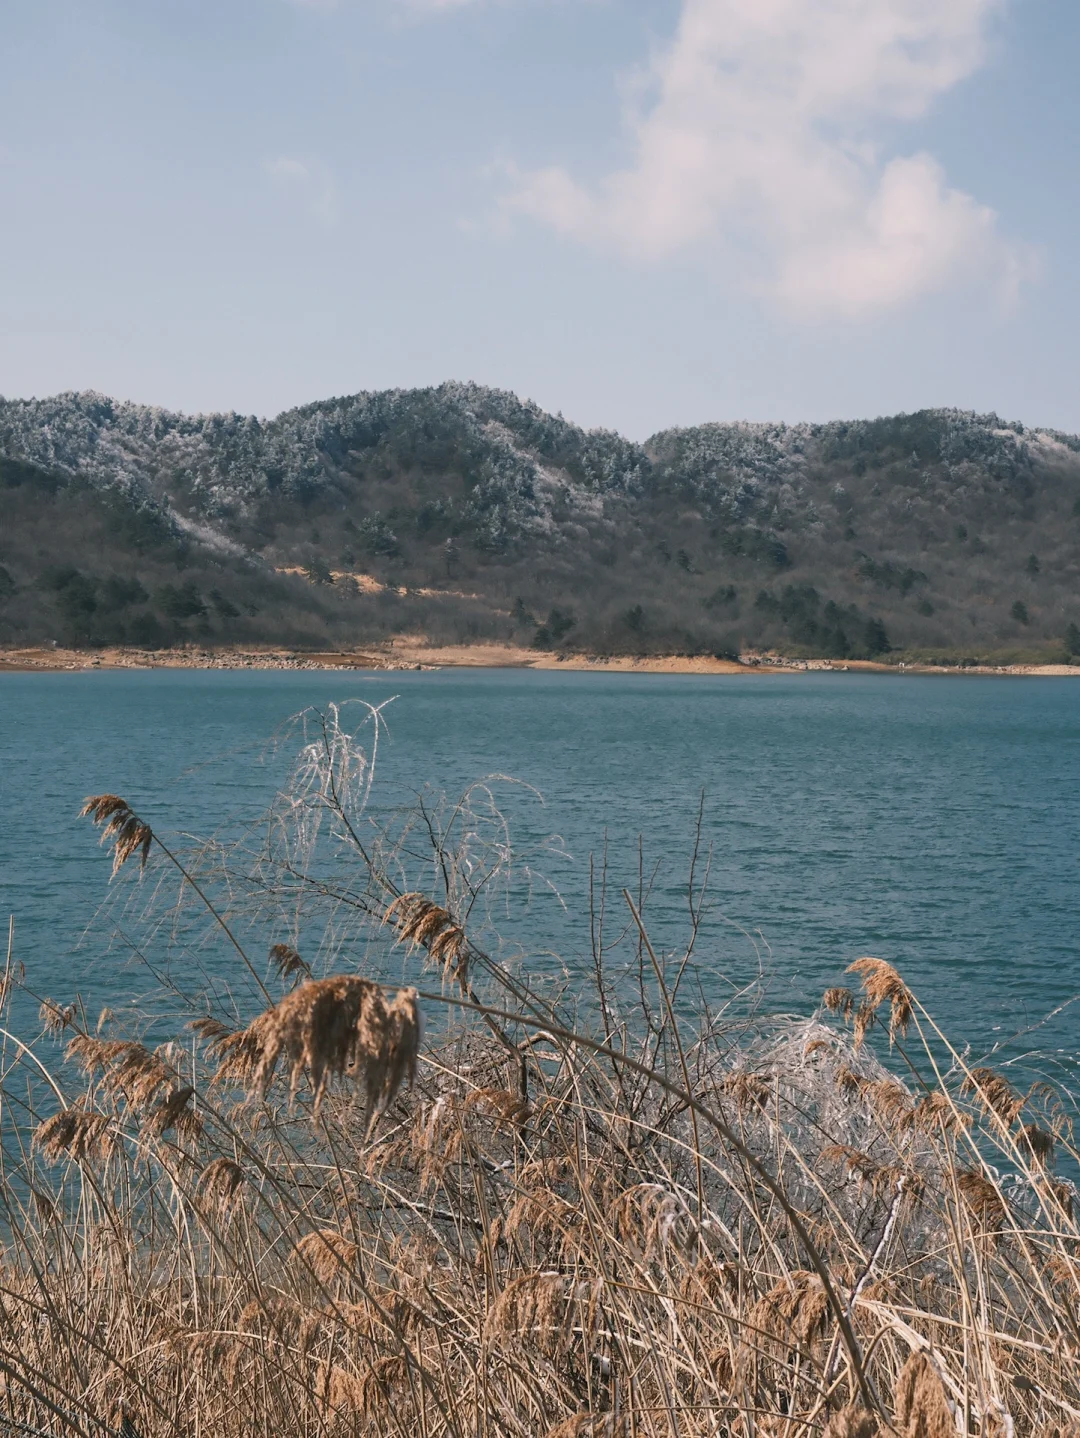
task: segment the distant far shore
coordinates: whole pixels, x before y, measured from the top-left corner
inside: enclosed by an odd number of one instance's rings
[[[356,650],[319,652],[268,646],[207,648],[193,646],[156,650],[121,647],[86,650],[50,646],[0,649],[0,672],[62,672],[167,668],[237,670],[359,670],[392,671],[452,668],[520,668],[600,672],[691,674],[726,674],[814,672],[867,672],[937,674],[972,674],[1080,677],[1080,664],[996,664],[962,661],[935,663],[906,661],[898,657],[890,661],[799,659],[773,654],[746,653],[736,659],[703,655],[596,655],[491,644],[435,646],[420,637],[400,636],[391,641]]]

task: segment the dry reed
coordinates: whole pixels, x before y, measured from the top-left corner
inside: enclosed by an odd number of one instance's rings
[[[101,839],[102,844],[112,841],[114,845],[113,868],[114,875],[137,853],[140,857],[140,867],[145,867],[153,839],[152,830],[135,815],[126,801],[115,795],[104,794],[87,798],[80,812],[81,817],[89,817],[94,824],[102,828]]]
[[[294,948],[271,951],[282,997],[227,1009],[193,1001],[187,1043],[154,1046],[112,1028],[90,1032],[78,1006],[45,1005],[41,1042],[10,1054],[0,1119],[6,1186],[0,1277],[0,1420],[50,1434],[117,1432],[121,1410],[137,1438],[384,1438],[879,1438],[1066,1438],[1080,1422],[1080,1234],[1072,1216],[1074,1164],[1067,1097],[1032,1088],[1022,1099],[998,1072],[922,1044],[920,1006],[898,971],[877,958],[855,962],[863,998],[830,988],[815,1019],[740,1017],[696,1030],[665,1001],[663,968],[637,970],[640,1016],[624,1000],[617,1023],[602,1018],[611,990],[601,966],[596,1021],[580,1022],[483,956],[452,914],[468,912],[451,876],[478,866],[438,850],[442,888],[428,898],[365,833],[352,847],[366,886],[348,891],[370,946],[431,960],[456,988],[427,996],[349,971],[315,978]],[[312,807],[338,804],[336,835],[361,827],[338,796],[350,763],[333,731],[303,772]],[[136,854],[129,808],[105,795],[88,813]],[[291,838],[275,895],[309,871]],[[887,1008],[889,1038],[903,1040],[903,1061],[870,1027]],[[284,931],[279,907],[262,932]]]

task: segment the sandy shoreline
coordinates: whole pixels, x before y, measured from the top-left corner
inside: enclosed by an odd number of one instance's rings
[[[707,656],[592,656],[584,654],[559,654],[506,645],[432,646],[421,638],[400,637],[388,644],[352,651],[305,652],[273,647],[207,649],[198,647],[153,651],[117,647],[91,651],[47,647],[0,650],[0,672],[69,672],[163,668],[292,670],[387,671],[451,668],[523,668],[599,672],[737,675],[804,672],[878,672],[887,673],[1033,675],[1055,677],[1080,677],[1080,665],[1046,665],[958,666],[860,661],[794,660],[772,655],[747,655],[739,662]]]

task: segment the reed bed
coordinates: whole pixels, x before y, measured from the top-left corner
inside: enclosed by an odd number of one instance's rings
[[[688,886],[689,939],[681,954],[654,949],[642,893],[593,894],[594,998],[573,1010],[472,939],[469,920],[508,862],[504,845],[479,879],[475,825],[422,808],[392,838],[369,817],[370,757],[333,714],[324,716],[261,840],[232,871],[212,845],[183,856],[114,795],[87,801],[134,893],[168,879],[235,957],[250,999],[200,1000],[163,1043],[90,1019],[79,1002],[44,1001],[34,1042],[5,1039],[2,1123],[4,1252],[0,1261],[0,1432],[241,1438],[320,1435],[499,1438],[764,1438],[1072,1434],[1080,1423],[1080,1251],[1069,1172],[1076,1159],[1068,1098],[1042,1084],[1019,1091],[1001,1070],[967,1064],[889,963],[863,956],[809,1017],[685,1010],[679,984],[707,926],[702,860]],[[261,914],[315,892],[355,925],[331,955],[338,971],[317,976],[300,942],[267,944],[257,963],[248,942]],[[609,971],[600,913],[637,960],[632,1004]],[[372,955],[397,954],[416,982],[386,985]],[[313,875],[318,833],[339,856],[330,878]],[[428,888],[402,886],[423,835]],[[367,933],[366,973],[345,961]],[[192,994],[155,969],[174,997]],[[9,957],[5,1003],[18,987]]]

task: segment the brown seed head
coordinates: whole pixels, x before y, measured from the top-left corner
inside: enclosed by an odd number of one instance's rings
[[[893,1079],[883,1079],[865,1085],[864,1094],[876,1115],[887,1128],[902,1130],[910,1125],[914,1105],[911,1096],[903,1084]]]
[[[920,1098],[915,1105],[910,1121],[910,1126],[920,1132],[930,1134],[941,1132],[948,1134],[954,1134],[969,1126],[971,1121],[968,1115],[961,1113],[946,1093],[937,1090]]]
[[[989,1067],[978,1067],[971,1070],[961,1085],[961,1094],[975,1096],[987,1112],[994,1114],[1007,1123],[1011,1123],[1023,1106],[1025,1100],[1015,1094],[1007,1079]]]
[[[401,1353],[380,1356],[366,1363],[362,1374],[355,1374],[336,1364],[324,1365],[318,1380],[330,1433],[350,1436],[362,1431],[366,1434],[382,1433],[402,1429],[401,1401],[408,1388],[408,1361]],[[396,1408],[396,1421],[391,1425],[388,1415],[392,1406]],[[359,1419],[364,1425],[362,1429],[356,1426]]]
[[[430,908],[435,907],[425,894],[417,891],[411,891],[399,895],[388,907],[384,915],[384,923],[391,924],[397,928],[401,938],[412,938],[416,924]]]
[[[110,1129],[110,1120],[108,1115],[73,1105],[62,1110],[38,1125],[34,1135],[34,1142],[48,1160],[55,1162],[65,1156],[78,1163],[107,1159],[116,1149],[116,1140]]]
[[[574,1327],[578,1324],[587,1332],[595,1325],[599,1292],[598,1285],[585,1281],[576,1282],[567,1275],[546,1271],[521,1275],[506,1286],[489,1311],[484,1328],[485,1340],[511,1340],[532,1345],[549,1354],[565,1351],[573,1336]]]
[[[198,1138],[202,1132],[203,1120],[189,1105],[195,1091],[191,1085],[184,1084],[176,1087],[148,1112],[144,1125],[146,1130],[159,1138],[172,1128],[179,1134],[192,1139]]]
[[[700,1307],[713,1308],[723,1306],[725,1298],[732,1298],[738,1296],[740,1285],[740,1272],[738,1263],[719,1261],[705,1252],[684,1275],[680,1283],[680,1298],[685,1302]]]
[[[87,797],[80,812],[80,817],[89,817],[94,824],[102,828],[101,843],[114,842],[113,875],[135,854],[141,854],[140,867],[144,869],[153,839],[152,830],[135,815],[125,800],[113,794]]]
[[[32,1194],[37,1214],[43,1223],[50,1224],[57,1222],[60,1215],[56,1199],[37,1188],[32,1188]]]
[[[823,1438],[875,1438],[880,1432],[880,1424],[876,1415],[857,1405],[848,1405],[831,1415],[824,1431]]]
[[[373,1113],[386,1107],[406,1077],[412,1082],[421,1036],[421,1021],[415,988],[402,990],[388,1003],[379,987],[363,978],[345,975],[305,982],[260,1016],[244,1032],[219,1039],[214,1047],[220,1059],[218,1078],[243,1084],[265,1095],[283,1053],[288,1064],[291,1090],[295,1092],[305,1071],[309,1073],[317,1110],[330,1079],[355,1069],[362,1074],[367,1099]]]
[[[957,1428],[939,1371],[933,1358],[924,1351],[917,1351],[911,1355],[898,1376],[894,1393],[894,1428],[905,1438],[956,1438]]]
[[[177,1323],[168,1330],[166,1340],[167,1349],[186,1363],[212,1374],[235,1372],[236,1362],[244,1350],[232,1334],[213,1330],[189,1329]]]
[[[296,949],[286,943],[277,943],[270,947],[269,956],[280,978],[285,979],[298,977],[311,978],[311,971],[309,966]]]
[[[494,1088],[482,1088],[469,1093],[462,1108],[465,1113],[480,1112],[494,1119],[497,1127],[507,1124],[518,1126],[525,1124],[532,1115],[531,1106],[518,1095],[506,1090]]]
[[[444,974],[459,983],[463,990],[467,987],[467,980],[469,953],[465,935],[460,926],[452,922],[437,933],[428,946],[428,951],[433,961],[440,966]]]
[[[841,1063],[836,1067],[835,1080],[837,1086],[845,1096],[851,1098],[864,1092],[868,1085],[868,1080],[849,1065]]]
[[[1054,1284],[1080,1292],[1080,1264],[1076,1259],[1070,1258],[1062,1254],[1055,1253],[1050,1255],[1046,1263],[1046,1270]]]
[[[840,1167],[847,1177],[857,1176],[864,1182],[869,1182],[880,1171],[880,1165],[869,1155],[853,1147],[842,1144],[830,1144],[823,1147],[820,1153],[820,1158],[824,1163]]]
[[[762,1109],[767,1108],[773,1091],[768,1077],[739,1070],[724,1077],[718,1086],[722,1092],[734,1098],[739,1110],[746,1109],[752,1106]]]
[[[707,1363],[714,1380],[720,1389],[724,1391],[730,1390],[735,1372],[735,1365],[730,1344],[726,1343],[713,1348],[707,1355]]]
[[[849,1018],[854,1008],[854,996],[849,988],[843,987],[831,987],[824,992],[822,999],[822,1004],[828,1011],[840,1014],[844,1019]]]
[[[192,1021],[188,1026],[192,1030],[200,1037],[206,1040],[216,1041],[229,1035],[234,1031],[214,1017],[206,1016]]]
[[[854,1046],[856,1051],[861,1048],[867,1032],[874,1027],[877,1021],[877,1014],[875,1006],[868,1002],[862,1002],[855,1014],[853,1029],[854,1033]]]
[[[571,1202],[549,1188],[532,1188],[520,1194],[508,1212],[504,1222],[494,1218],[491,1226],[492,1242],[531,1239],[533,1244],[542,1243],[568,1257],[572,1257],[579,1249],[581,1241],[581,1209],[579,1203]]]
[[[1055,1135],[1034,1123],[1021,1127],[1017,1136],[1017,1142],[1022,1152],[1028,1155],[1031,1161],[1039,1167],[1049,1166],[1053,1159],[1055,1147]]]
[[[374,1004],[362,1012],[358,1030],[360,1051],[364,1059],[365,1085],[369,1103],[375,1103],[380,1110],[387,1108],[403,1082],[413,1083],[422,1035],[422,1021],[416,988],[401,989],[389,1003],[384,1000],[382,1018]]]
[[[337,1280],[355,1275],[357,1261],[360,1251],[359,1246],[337,1231],[328,1229],[315,1231],[302,1237],[295,1247],[302,1266],[312,1273],[319,1283],[328,1286]]]
[[[122,1093],[130,1103],[140,1105],[150,1102],[161,1088],[168,1086],[175,1078],[173,1071],[158,1055],[136,1041],[100,1039],[90,1035],[79,1034],[71,1039],[67,1047],[67,1055],[89,1074],[100,1072],[104,1085],[109,1091]]]
[[[581,1412],[566,1419],[546,1431],[543,1438],[628,1438],[632,1430],[627,1414]]]
[[[277,1009],[270,1009],[255,1018],[246,1029],[231,1031],[211,1020],[197,1020],[204,1033],[211,1034],[211,1024],[221,1031],[210,1038],[207,1051],[209,1058],[216,1062],[217,1068],[213,1083],[218,1084],[236,1084],[249,1089],[255,1085],[255,1076],[263,1059],[272,1030],[277,1022]]]
[[[225,1157],[220,1157],[211,1161],[203,1170],[198,1181],[198,1194],[204,1202],[224,1213],[228,1213],[233,1208],[244,1181],[244,1172],[235,1161]]]
[[[659,1184],[642,1183],[633,1186],[617,1196],[610,1207],[609,1214],[615,1233],[620,1240],[634,1244],[648,1257],[662,1253],[668,1246],[685,1211],[676,1195]]]
[[[440,966],[445,974],[458,982],[464,991],[466,987],[469,955],[467,940],[462,928],[448,911],[418,892],[408,892],[396,898],[386,911],[384,922],[396,926],[400,939],[412,942],[426,949],[434,962]]]
[[[746,1331],[737,1356],[743,1371],[752,1366],[757,1358],[763,1357],[786,1366],[791,1352],[799,1351],[808,1354],[822,1340],[829,1306],[827,1294],[818,1275],[809,1271],[795,1269],[754,1304],[747,1318]]]
[[[895,969],[885,961],[871,957],[863,957],[853,962],[846,970],[859,976],[868,1006],[875,1010],[885,1003],[890,1004],[890,1042],[894,1039],[897,1033],[905,1034],[913,1014],[911,994]]]
[[[1068,1220],[1072,1220],[1074,1211],[1075,1189],[1071,1183],[1050,1178],[1045,1176],[1036,1179],[1034,1186],[1044,1202],[1052,1207],[1059,1206]]]
[[[957,1186],[965,1204],[974,1218],[987,1230],[997,1230],[1006,1218],[1006,1206],[996,1185],[984,1175],[975,1171],[961,1171],[957,1178]]]
[[[45,1030],[50,1034],[57,1035],[65,1029],[74,1021],[76,1010],[73,1004],[62,1006],[49,999],[45,999],[39,1007],[39,1018]]]

